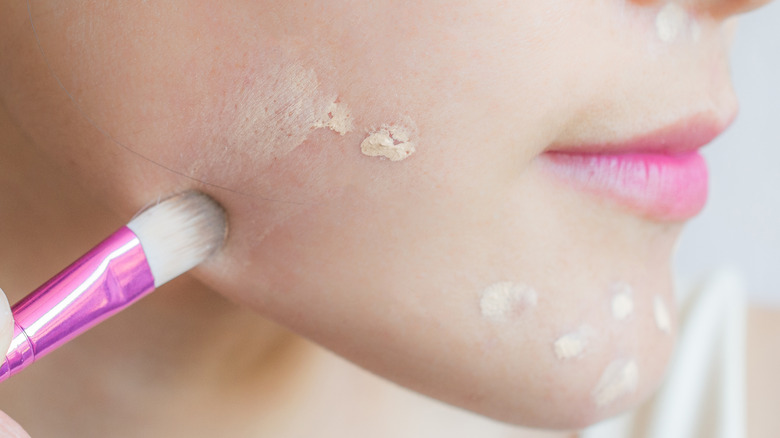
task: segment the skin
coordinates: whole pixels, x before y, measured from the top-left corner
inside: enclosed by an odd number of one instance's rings
[[[780,361],[780,353],[777,348],[777,340],[780,333],[780,312],[776,309],[753,309],[750,315],[748,326],[747,363],[747,398],[748,402],[747,411],[748,435],[754,437],[768,438],[774,435],[780,426],[780,421],[772,410],[772,406],[776,406],[780,389],[780,385],[775,377]]]
[[[364,408],[366,433],[394,430],[382,420],[385,407],[366,394],[396,394],[396,390],[288,333],[288,329],[394,382],[496,420],[524,426],[574,430],[630,408],[648,397],[660,381],[675,339],[657,331],[651,312],[637,313],[624,324],[611,320],[609,286],[618,281],[633,285],[636,308],[650,309],[655,293],[672,303],[671,254],[683,224],[659,221],[562,185],[542,170],[536,158],[552,146],[625,141],[695,115],[726,123],[737,110],[726,63],[731,17],[763,3],[747,1],[688,1],[701,25],[701,39],[661,43],[653,19],[663,5],[653,1],[425,2],[418,4],[278,1],[127,3],[12,1],[0,5],[0,130],[2,134],[3,201],[19,207],[3,213],[3,242],[16,242],[13,253],[3,256],[2,284],[13,302],[153,200],[191,187],[206,192],[227,208],[231,234],[221,254],[154,296],[5,384],[4,409],[42,434],[62,423],[36,417],[22,405],[43,406],[32,388],[45,389],[52,405],[70,405],[74,394],[82,394],[74,412],[54,414],[76,436],[130,430],[206,433],[214,422],[239,436],[260,431],[306,435],[295,412],[317,412],[310,420],[314,431],[325,431],[342,414],[353,431],[359,422],[349,408]],[[327,129],[305,129],[305,142],[288,147],[267,143],[267,124],[256,125],[260,97],[278,91],[291,102],[336,98],[351,109],[355,130],[342,136]],[[497,324],[481,317],[480,291],[498,281],[523,282],[539,290],[539,304],[520,318]],[[413,124],[418,152],[401,163],[362,156],[359,146],[370,130],[386,123]],[[637,390],[606,406],[596,407],[591,393],[604,369],[615,358],[634,358],[641,373]],[[551,346],[554,340],[585,323],[599,332],[585,356],[575,362],[558,361]],[[279,80],[279,69],[316,75],[317,91],[307,95]],[[440,426],[474,420],[453,411]],[[357,383],[353,392],[326,384],[334,380]],[[327,400],[312,398],[313,393],[334,394],[344,411]],[[285,123],[284,111],[274,115],[272,128]]]

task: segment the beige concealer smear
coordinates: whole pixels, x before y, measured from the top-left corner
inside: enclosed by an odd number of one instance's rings
[[[554,344],[554,350],[557,358],[563,360],[567,360],[576,358],[582,356],[591,339],[595,332],[590,326],[584,325],[574,331],[566,334],[557,339]]]
[[[638,386],[639,374],[638,366],[634,360],[618,359],[609,364],[603,373],[592,393],[593,399],[597,406],[601,408],[609,405],[624,396],[634,392]]]
[[[626,319],[632,314],[634,309],[633,292],[632,288],[627,283],[616,283],[610,288],[613,294],[611,304],[611,309],[612,315],[616,320],[621,321]]]
[[[386,124],[369,133],[368,137],[361,142],[361,152],[365,155],[375,157],[382,157],[394,161],[400,161],[406,159],[416,151],[415,144],[411,139],[412,130],[403,125],[390,125]]]
[[[656,325],[658,329],[667,334],[671,334],[671,318],[668,310],[663,300],[660,296],[656,295],[653,300],[653,305],[654,317]]]
[[[337,96],[321,92],[318,78],[314,71],[296,63],[287,63],[270,64],[257,75],[240,84],[234,94],[231,127],[225,131],[231,134],[224,142],[228,147],[236,147],[251,141],[246,147],[254,151],[262,162],[286,155],[304,142],[311,131],[318,128],[327,128],[343,135],[353,129],[351,113],[347,105],[339,101]]]
[[[507,282],[499,282],[489,286],[482,292],[480,302],[480,309],[483,316],[490,321],[502,323],[510,321],[523,315],[527,310],[536,306],[538,297],[536,291],[530,287],[522,284]]]
[[[688,30],[692,25],[693,20],[689,13],[681,6],[676,3],[672,2],[666,4],[658,13],[655,20],[655,24],[658,37],[662,42],[669,43],[674,42],[680,36]],[[692,28],[693,33],[696,34]]]

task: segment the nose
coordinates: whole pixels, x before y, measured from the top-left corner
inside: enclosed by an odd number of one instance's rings
[[[690,10],[718,19],[725,19],[731,16],[747,12],[760,7],[772,1],[773,0],[676,0],[680,5],[687,6]],[[662,4],[669,3],[669,0],[632,0],[634,4],[645,5]]]
[[[693,9],[700,13],[705,14],[717,19],[724,19],[734,15],[750,11],[771,2],[773,0],[689,0],[692,4]]]

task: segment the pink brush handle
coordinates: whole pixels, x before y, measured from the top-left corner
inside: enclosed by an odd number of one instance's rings
[[[124,226],[67,268],[16,304],[12,308],[15,324],[13,339],[4,363],[0,367],[0,381],[4,380],[95,325],[123,309],[154,290],[154,280],[139,239],[129,228]]]

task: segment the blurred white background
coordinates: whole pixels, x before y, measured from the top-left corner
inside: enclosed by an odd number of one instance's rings
[[[720,267],[732,267],[738,269],[743,275],[753,301],[780,306],[780,2],[776,1],[768,6],[744,16],[741,20],[733,49],[732,66],[733,78],[741,109],[736,123],[721,137],[703,150],[710,166],[711,185],[708,205],[700,216],[691,221],[683,234],[675,264],[677,272],[682,278],[691,278]]]

